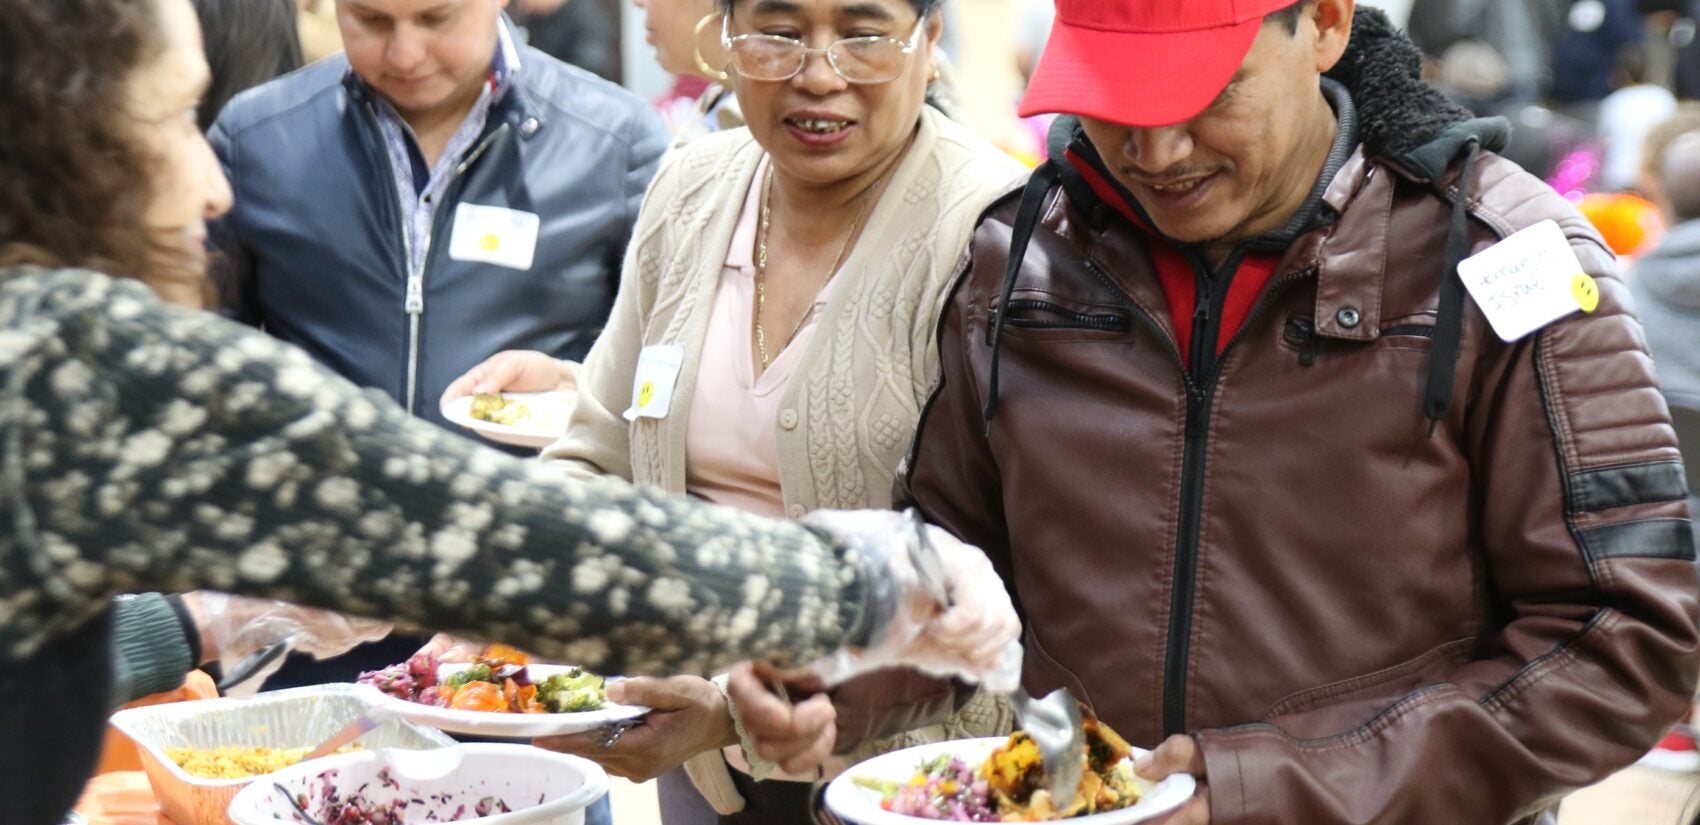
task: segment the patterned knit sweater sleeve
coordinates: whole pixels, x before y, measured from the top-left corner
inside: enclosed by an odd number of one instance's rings
[[[0,560],[0,661],[25,659],[102,612],[109,595],[123,591],[212,589],[277,598],[516,644],[611,673],[704,672],[748,657],[795,664],[862,640],[869,630],[872,574],[853,556],[800,525],[761,519],[613,481],[576,482],[411,419],[379,393],[359,390],[294,350],[246,327],[160,303],[144,287],[87,271],[0,270]]]

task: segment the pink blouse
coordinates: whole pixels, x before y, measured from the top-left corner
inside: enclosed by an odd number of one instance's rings
[[[830,295],[834,281],[830,281],[816,297],[811,314],[794,337],[758,378],[755,374],[752,336],[755,293],[754,253],[760,213],[760,198],[769,163],[765,157],[759,164],[730,243],[699,359],[698,374],[690,401],[686,438],[686,491],[713,502],[763,516],[782,518],[786,516],[779,478],[775,419],[786,385],[811,341],[820,312]]]

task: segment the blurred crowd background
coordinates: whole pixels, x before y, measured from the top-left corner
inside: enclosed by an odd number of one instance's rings
[[[1425,54],[1424,74],[1455,100],[1483,116],[1507,116],[1516,128],[1508,155],[1579,204],[1621,254],[1633,255],[1655,244],[1670,213],[1653,174],[1671,140],[1700,126],[1700,3],[1695,0],[1363,0],[1404,23]],[[992,141],[1029,165],[1043,158],[1045,119],[1019,119],[1014,112],[1027,74],[1042,48],[1050,26],[1051,0],[954,0],[946,6],[945,48],[955,68],[956,98],[964,116]],[[655,104],[671,123],[685,118],[708,81],[699,76],[669,75],[646,40],[646,17],[655,11],[630,0],[511,0],[508,12],[534,47],[614,81]],[[288,68],[291,59],[310,62],[340,49],[333,0],[199,0],[206,14],[286,13],[293,4],[300,45],[250,42],[266,27],[234,27],[229,50],[277,49],[281,62],[271,68],[245,54],[244,69],[263,73]],[[700,47],[712,63],[716,31],[697,31]],[[223,101],[211,98],[206,115],[208,123]],[[242,3],[279,9],[231,11]]]

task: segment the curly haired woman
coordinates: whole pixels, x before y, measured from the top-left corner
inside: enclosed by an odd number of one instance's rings
[[[230,192],[194,118],[209,76],[189,0],[0,0],[0,239],[0,743],[0,808],[8,825],[58,822],[92,765],[109,691],[107,599],[129,590],[209,588],[270,597],[509,642],[615,673],[700,672],[747,657],[800,665],[849,645],[860,664],[916,660],[946,671],[974,671],[1014,636],[1015,618],[983,555],[932,532],[952,575],[958,607],[941,614],[922,593],[903,551],[914,535],[897,514],[830,514],[807,525],[770,521],[613,482],[574,482],[460,440],[409,418],[381,396],[359,391],[283,344],[203,312],[205,222],[230,207]],[[773,597],[745,603],[757,578]]]

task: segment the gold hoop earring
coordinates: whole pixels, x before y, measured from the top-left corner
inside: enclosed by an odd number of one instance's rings
[[[700,49],[702,31],[709,25],[718,21],[722,15],[718,11],[705,16],[698,21],[693,32],[693,55],[697,68],[703,75],[716,82],[725,82],[728,78],[727,72],[723,69],[714,67],[705,60]]]

